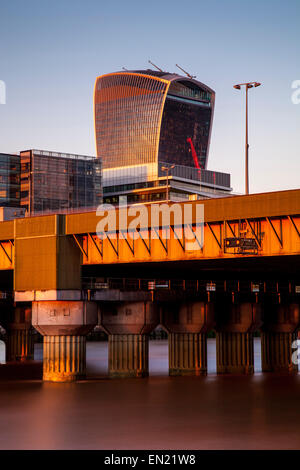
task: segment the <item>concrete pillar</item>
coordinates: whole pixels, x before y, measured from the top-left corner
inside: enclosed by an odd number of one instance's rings
[[[25,306],[21,307],[16,307],[13,312],[13,321],[7,325],[7,335],[6,358],[7,362],[14,361],[19,361],[23,362],[34,359],[34,349],[33,330],[31,324],[31,307]]]
[[[217,314],[216,337],[217,359],[217,374],[252,374],[254,369],[253,332],[261,325],[261,309],[260,304],[248,302],[243,302],[235,304],[224,301],[223,305],[218,305]]]
[[[80,301],[41,301],[32,303],[32,324],[44,337],[43,370],[43,380],[54,382],[73,382],[81,379],[85,377],[86,369],[86,334],[91,331],[97,323],[97,304],[94,302]]]
[[[180,375],[205,375],[207,372],[207,341],[206,334],[196,333],[169,333],[169,375],[173,376]]]
[[[131,334],[111,334],[109,337],[109,372],[111,377],[144,377],[148,376],[148,345],[149,343],[147,335]]]
[[[45,335],[43,339],[43,381],[68,382],[73,382],[85,378],[86,362],[86,337],[82,335]]]
[[[254,372],[254,362],[253,339],[253,333],[225,332],[217,332],[216,337],[217,363],[217,374],[250,374]]]
[[[163,323],[169,333],[169,375],[205,375],[207,372],[207,332],[213,328],[214,324],[214,306],[212,303],[196,301],[186,301],[179,304],[168,304],[163,307]]]
[[[146,301],[144,302],[140,301],[138,302],[107,302],[101,304],[101,323],[103,327],[109,335],[109,376],[113,378],[118,377],[137,377],[139,378],[148,376],[148,351],[149,333],[158,325],[158,314],[156,304]]]
[[[0,364],[5,364],[6,362],[6,346],[4,342],[5,341],[0,340]]]
[[[295,303],[275,304],[269,303],[264,305],[264,313],[263,317],[264,323],[262,328],[261,339],[262,350],[261,354],[262,358],[262,368],[263,372],[298,372],[298,364],[293,364],[292,359],[292,355],[294,351],[292,348],[292,342],[297,339],[297,330],[299,327],[300,318],[299,305]]]

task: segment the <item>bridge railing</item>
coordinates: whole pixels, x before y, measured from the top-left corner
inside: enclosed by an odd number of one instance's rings
[[[230,279],[226,280],[222,279],[152,279],[122,278],[103,278],[99,279],[90,277],[86,277],[82,279],[82,287],[86,290],[94,290],[115,289],[125,291],[145,291],[158,290],[181,291],[190,291],[202,293],[209,292],[230,293],[235,292],[243,294],[254,293],[262,293],[278,295],[279,293],[286,294],[294,294],[300,297],[300,279],[281,280],[271,279],[267,280],[255,279],[251,280],[239,279]]]

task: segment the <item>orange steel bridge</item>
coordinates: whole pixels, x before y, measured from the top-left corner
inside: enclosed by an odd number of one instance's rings
[[[174,223],[174,217],[171,211],[170,221],[166,226],[161,222],[150,229],[151,215],[151,204],[145,205],[148,216],[149,226],[140,226],[131,233],[121,228],[117,221],[115,235],[110,231],[103,231],[100,239],[97,235],[97,225],[102,218],[94,212],[38,216],[0,223],[0,279],[3,286],[13,277],[13,287],[15,291],[62,289],[81,289],[82,271],[93,273],[99,269],[102,273],[120,269],[124,278],[126,269],[134,269],[138,277],[149,277],[150,270],[154,270],[159,278],[164,269],[169,269],[169,273],[176,268],[176,276],[183,270],[187,273],[191,270],[213,269],[236,270],[242,269],[271,270],[276,268],[278,272],[298,273],[300,254],[300,190],[284,191],[180,203],[190,205],[195,212],[196,205],[203,204],[204,210],[204,218],[203,231],[196,226],[195,214],[189,224],[184,227],[190,238],[194,240],[194,248],[190,250],[185,236]],[[128,219],[131,223],[136,216],[129,215]],[[9,275],[9,271],[13,271],[13,276]]]

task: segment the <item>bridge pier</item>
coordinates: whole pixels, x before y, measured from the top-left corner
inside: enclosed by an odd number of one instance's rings
[[[62,382],[73,382],[85,378],[86,360],[86,337],[83,335],[52,335],[45,335],[43,339],[43,381]]]
[[[169,333],[169,375],[172,376],[195,375],[207,375],[207,339],[206,334],[196,333]]]
[[[101,323],[103,327],[109,335],[109,377],[116,378],[135,377],[140,378],[148,376],[148,348],[149,338],[148,334],[155,328],[158,323],[158,319],[157,308],[155,304],[147,301],[143,302],[109,302],[101,304]]]
[[[251,332],[247,333],[241,332],[217,332],[216,338],[217,358],[217,374],[252,374],[254,370],[253,334]]]
[[[110,377],[144,377],[148,376],[148,356],[149,354],[148,350],[149,340],[148,335],[142,334],[143,335],[135,334],[111,334],[109,337],[109,373]]]
[[[260,304],[248,302],[243,302],[238,304],[230,303],[232,304],[225,303],[225,309],[219,305],[217,315],[216,339],[217,357],[217,374],[252,374],[254,370],[253,332],[260,324],[261,311]]]
[[[18,307],[13,310],[13,321],[7,325],[7,331],[6,362],[17,361],[23,362],[34,359],[34,345],[33,330],[31,324],[31,307]]]
[[[43,371],[43,380],[53,382],[73,382],[84,378],[86,373],[86,334],[91,331],[97,323],[97,305],[95,302],[77,301],[34,301],[32,304],[32,325],[44,336]]]
[[[299,328],[300,317],[299,304],[293,303],[275,304],[269,303],[265,305],[264,314],[264,322],[261,335],[261,340],[262,350],[261,354],[262,358],[262,372],[289,372],[293,373],[298,371],[298,365],[292,363],[292,354],[294,350],[292,348],[292,342],[297,339],[297,328]]]
[[[214,305],[211,303],[196,301],[194,302],[185,302],[180,305],[172,304],[165,308],[163,314],[164,318],[163,322],[169,332],[169,375],[173,376],[180,375],[207,375],[207,332],[213,327],[214,321]]]

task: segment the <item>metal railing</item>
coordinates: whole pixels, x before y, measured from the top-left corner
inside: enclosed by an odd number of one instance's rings
[[[205,184],[209,184],[213,186],[221,186],[230,189],[230,174],[224,173],[203,169],[199,170],[199,169],[182,165],[176,165],[168,171],[171,178],[172,176],[181,178],[186,180],[190,180]],[[165,172],[162,171],[162,167],[168,167],[169,164],[165,162],[159,162],[158,171],[158,176],[160,177],[165,176]]]
[[[269,280],[265,281],[260,279],[247,280],[231,279],[226,280],[214,279],[152,279],[122,278],[101,278],[84,277],[82,280],[82,288],[85,290],[105,290],[114,289],[124,291],[150,291],[155,290],[184,291],[190,291],[202,293],[211,292],[226,293],[230,294],[234,292],[243,294],[252,293],[264,293],[278,295],[277,293],[294,294],[300,297],[300,279],[282,280]]]
[[[94,156],[90,156],[75,154],[64,153],[44,150],[32,149],[32,153],[36,155],[42,156],[63,158],[83,160],[94,160],[98,157]]]
[[[132,189],[138,189],[138,187],[145,187],[154,186],[153,182],[158,180],[158,178],[166,177],[166,172],[162,170],[162,167],[170,167],[169,173],[169,177],[179,178],[187,182],[197,182],[204,185],[209,185],[213,188],[218,187],[230,190],[230,174],[214,171],[187,166],[175,164],[173,168],[171,168],[171,163],[160,161],[157,164],[152,164],[146,165],[146,164],[114,169],[104,169],[103,176],[103,186],[113,188],[117,190],[121,190],[121,186],[128,185],[126,186],[132,185]]]

